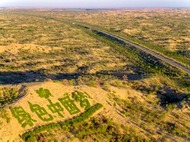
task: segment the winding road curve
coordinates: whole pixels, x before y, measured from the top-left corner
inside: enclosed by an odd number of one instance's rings
[[[178,62],[175,61],[170,58],[167,57],[155,51],[142,46],[135,43],[124,38],[118,36],[109,32],[105,31],[95,28],[92,27],[88,25],[77,23],[73,23],[73,24],[89,29],[94,30],[96,31],[104,34],[111,37],[123,42],[135,47],[155,57],[171,65],[172,66],[176,67],[182,70],[188,74],[190,75],[190,68],[187,67]]]

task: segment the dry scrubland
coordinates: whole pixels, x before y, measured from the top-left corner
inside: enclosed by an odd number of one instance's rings
[[[91,37],[86,33],[80,29],[75,28],[69,25],[51,20],[49,20],[28,16],[18,15],[1,15],[1,32],[0,55],[1,57],[0,62],[1,70],[0,79],[1,83],[12,83],[29,82],[37,80],[43,80],[46,78],[57,79],[55,78],[62,79],[68,77],[74,78],[76,76],[83,73],[93,74],[104,70],[112,70],[116,68],[118,69],[127,64],[127,58],[123,57],[118,54],[115,54],[110,47],[94,38]]]
[[[108,29],[132,38],[143,40],[156,44],[169,51],[176,52],[182,50],[187,53],[187,57],[183,55],[184,59],[189,57],[189,51],[188,47],[189,43],[188,34],[190,33],[184,31],[188,28],[188,10],[159,10],[158,12],[154,10],[150,13],[150,10],[125,10],[121,11],[82,11],[78,12],[66,11],[58,12],[42,11],[25,11],[25,14],[31,15],[22,15],[23,11],[1,11],[0,16],[0,105],[0,141],[4,142],[9,140],[13,141],[55,141],[126,141],[190,141],[190,109],[189,105],[190,97],[190,76],[136,49],[127,45],[122,45],[94,32],[75,26],[75,25],[62,22],[60,20],[73,18],[88,23],[97,25],[101,24]],[[51,102],[56,103],[61,98],[68,95],[72,99],[81,112],[72,115],[63,105],[64,110],[59,111],[63,116],[57,113],[54,114],[47,106]],[[33,124],[22,127],[22,122],[15,118],[14,109],[21,106],[34,119]],[[30,103],[35,104],[45,108],[49,114],[53,115],[53,120],[47,121],[43,121],[30,106]],[[83,105],[73,97],[72,92],[79,91],[84,93],[91,106],[85,109]],[[52,95],[46,96],[36,92],[40,88],[48,89]],[[186,27],[177,32],[176,28],[169,25],[175,21],[178,24]],[[170,24],[164,28],[171,31],[167,34],[160,24],[165,24],[165,20]],[[50,15],[56,19],[49,18]],[[46,18],[41,17],[43,14]],[[166,19],[167,16],[172,18]],[[163,22],[155,22],[159,20]]]
[[[185,65],[190,66],[190,46],[189,48],[190,42],[190,10],[188,9],[130,9],[126,10],[117,10],[103,11],[105,10],[99,11],[93,10],[74,12],[66,12],[68,11],[61,12],[57,12],[59,11],[49,13],[49,15],[56,17],[63,18],[67,18],[72,20],[74,19],[77,21],[87,23],[110,31],[127,38],[140,44],[144,45],[170,57],[185,64]]]

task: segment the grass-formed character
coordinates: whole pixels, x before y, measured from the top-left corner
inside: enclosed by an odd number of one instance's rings
[[[76,91],[72,93],[72,96],[74,100],[80,102],[80,106],[84,108],[85,108],[85,110],[89,109],[90,107],[90,103],[87,98],[87,96],[82,92]]]
[[[61,117],[65,117],[62,115],[64,109],[62,107],[59,102],[55,103],[54,103],[49,99],[48,98],[49,104],[50,105],[47,105],[49,109],[50,109],[52,113],[59,113],[57,114]]]
[[[33,104],[29,102],[28,101],[31,111],[36,113],[39,118],[43,121],[52,121],[53,119],[52,115],[48,114],[49,113],[45,110],[46,109],[42,107],[37,104]]]
[[[70,98],[68,95],[63,98],[60,98],[58,99],[61,103],[71,115],[79,113],[80,111],[76,105],[75,106],[74,100],[70,99]]]
[[[31,115],[25,111],[22,107],[13,107],[15,108],[11,108],[11,111],[13,115],[18,121],[21,125],[21,126],[25,128],[27,125],[31,126],[31,127],[35,124],[32,122],[36,122],[36,120],[32,119]]]
[[[36,92],[39,96],[39,97],[47,99],[51,96],[52,96],[52,95],[48,89],[39,88],[39,90],[36,90]]]

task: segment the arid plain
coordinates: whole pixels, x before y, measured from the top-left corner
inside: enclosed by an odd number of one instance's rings
[[[181,70],[166,63],[153,56],[148,54],[129,44],[125,44],[113,38],[101,34],[93,30],[79,26],[75,23],[83,23],[112,33],[153,50],[189,68],[190,64],[190,9],[136,9],[114,10],[81,10],[41,9],[20,10],[16,9],[5,9],[0,11],[0,122],[0,141],[4,142],[8,141],[23,142],[21,141],[33,142],[90,141],[111,142],[119,141],[124,142],[129,141],[134,142],[139,141],[158,141],[173,142],[190,141],[190,75]]]

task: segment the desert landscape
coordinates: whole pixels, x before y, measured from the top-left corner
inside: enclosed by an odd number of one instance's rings
[[[152,54],[145,52],[134,46],[119,39],[104,33],[106,31],[131,41],[139,45],[180,64],[189,71],[190,63],[190,9],[117,9],[112,10],[82,9],[73,10],[63,9],[13,9],[0,9],[0,142],[60,142],[64,141],[69,142],[91,142],[95,141],[102,142],[151,142],[155,141],[172,142],[185,142],[190,141],[190,75],[181,68],[167,62],[159,59]],[[80,26],[81,23],[99,29],[95,30],[84,26]]]
[[[189,47],[190,41],[190,37],[189,39],[190,33],[189,29],[190,21],[190,13],[189,9],[148,9],[135,9],[113,10],[109,11],[109,10],[96,11],[92,10],[84,11],[73,12],[56,12],[50,12],[49,15],[55,17],[62,18],[66,18],[78,21],[102,28],[110,31],[127,38],[138,43],[146,46],[172,58],[185,64],[189,67],[190,61],[190,51]]]

